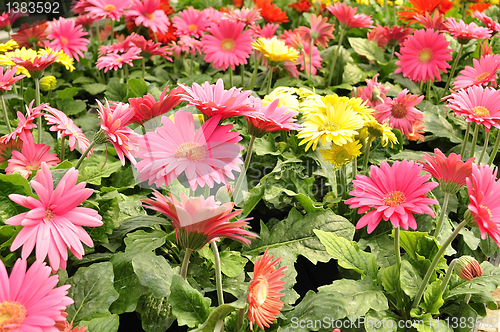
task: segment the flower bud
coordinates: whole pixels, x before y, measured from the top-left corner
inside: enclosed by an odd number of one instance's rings
[[[478,262],[473,257],[469,256],[461,256],[458,260],[455,266],[455,272],[461,279],[469,281],[477,277],[482,276],[483,272]]]
[[[55,77],[53,76],[44,76],[44,77],[40,79],[40,87],[42,91],[52,91],[55,87],[57,83],[57,81]]]

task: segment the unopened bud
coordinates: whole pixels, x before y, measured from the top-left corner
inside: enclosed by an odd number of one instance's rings
[[[476,259],[470,256],[461,256],[458,260],[455,266],[455,272],[461,279],[469,281],[482,275],[483,273],[482,269]]]
[[[57,83],[57,79],[53,76],[44,76],[44,77],[40,79],[40,87],[42,91],[52,91],[55,87]]]

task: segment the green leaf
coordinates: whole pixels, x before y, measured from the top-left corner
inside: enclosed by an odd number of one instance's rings
[[[354,270],[363,276],[367,275],[376,280],[378,271],[378,266],[375,261],[375,257],[372,253],[368,253],[360,250],[356,242],[347,240],[333,233],[330,233],[315,229],[314,231],[320,240],[322,244],[326,247],[326,251],[336,259],[341,267]]]
[[[210,299],[206,298],[197,290],[191,287],[183,278],[178,275],[173,275],[172,282],[171,293],[169,299],[169,301],[172,306],[172,312],[177,318],[179,326],[187,325],[188,327],[192,328],[206,321],[209,315]]]
[[[424,123],[426,131],[432,132],[435,136],[444,138],[448,138],[452,143],[460,143],[463,141],[462,136],[460,130],[454,128],[442,115],[429,112],[424,112]]]
[[[133,269],[139,280],[142,285],[148,287],[155,297],[159,298],[163,297],[167,297],[171,294],[172,280],[173,276],[177,273],[164,258],[164,257],[146,253],[139,253],[132,260]]]
[[[218,321],[224,319],[236,309],[236,308],[229,304],[222,304],[210,313],[210,314],[206,321],[197,328],[189,332],[213,332],[216,325]]]
[[[121,168],[122,166],[121,162],[118,160],[109,156],[107,158],[103,155],[93,154],[89,156],[91,157],[85,159],[79,169],[79,173],[78,182],[85,182],[88,184],[101,185],[102,178],[106,178],[110,176]]]
[[[347,63],[345,66],[343,74],[343,83],[345,84],[354,85],[362,81],[367,77],[366,73],[362,70],[356,65],[351,63]]]
[[[398,291],[400,287],[400,274],[397,268],[397,265],[393,265],[391,266],[386,268],[382,270],[382,275],[381,279],[382,285],[386,292],[396,298]]]
[[[89,321],[84,321],[80,322],[79,326],[88,326],[87,332],[117,332],[119,325],[119,315],[110,315],[103,317],[95,318]]]
[[[101,317],[108,315],[110,305],[120,296],[114,287],[114,280],[113,267],[110,262],[104,262],[102,263],[95,263],[88,267],[80,267],[76,272],[74,276],[67,280],[71,287],[68,292],[68,296],[74,300],[73,304],[67,307],[66,311],[68,314],[68,321],[73,321],[77,323],[83,320],[89,321],[94,318]]]
[[[57,90],[56,92],[57,98],[62,99],[73,99],[74,95],[75,97],[81,89],[82,88],[75,87],[71,87],[61,90]]]
[[[63,111],[66,115],[75,115],[83,112],[86,111],[87,107],[86,102],[82,100],[76,99],[78,100],[67,99],[63,99],[65,100],[56,100],[56,104],[59,110]]]
[[[417,291],[422,283],[422,278],[420,275],[418,270],[406,260],[403,260],[401,265],[400,276],[400,285],[402,290],[412,299],[416,296]]]
[[[382,267],[388,267],[395,264],[396,260],[394,252],[394,239],[390,238],[388,234],[379,234],[381,235],[371,236],[367,239],[363,238],[358,241],[360,248],[364,250],[364,247],[369,246],[370,248],[370,252],[375,255],[377,264]]]
[[[187,86],[192,86],[194,82],[195,83],[202,84],[205,82],[209,82],[210,83],[212,79],[212,76],[204,74],[195,74],[195,75],[188,77],[184,77],[177,79],[177,83],[183,84]]]
[[[150,292],[148,292],[140,298],[136,311],[140,314],[142,327],[147,332],[166,332],[175,320],[175,318],[172,313],[172,307],[166,297],[157,298]]]
[[[28,196],[32,196],[33,194],[30,186],[27,180],[18,173],[13,174],[0,174],[0,219],[3,223],[9,218],[15,216],[19,214],[27,211],[27,209],[13,202],[8,196],[11,194],[18,194]]]
[[[84,84],[89,85],[95,83],[95,79],[91,78],[92,77],[80,76],[72,81],[73,84]]]
[[[147,94],[148,90],[148,86],[146,82],[141,78],[133,78],[129,80],[128,79],[127,85],[128,83],[129,91],[128,98],[133,98],[142,97]]]
[[[105,84],[99,83],[93,83],[91,84],[86,84],[82,85],[83,89],[92,95],[96,95],[102,93],[106,90],[107,86]]]
[[[364,56],[371,61],[376,61],[382,64],[386,64],[387,62],[384,56],[384,50],[378,46],[376,42],[367,40],[366,38],[349,37],[348,39],[351,46],[357,54]]]
[[[257,255],[265,251],[266,248],[273,248],[283,246],[296,255],[302,255],[315,264],[319,261],[326,262],[331,258],[315,234],[314,229],[318,229],[327,232],[331,232],[345,238],[352,239],[355,229],[353,225],[345,218],[335,214],[330,210],[323,210],[316,212],[303,215],[294,208],[293,208],[286,219],[279,222],[271,230],[261,221],[261,229],[260,238],[253,241],[249,250],[244,249],[244,254],[251,255]]]
[[[246,258],[241,256],[240,252],[225,250],[220,253],[221,265],[221,269],[224,274],[229,277],[236,277],[243,270],[245,266],[248,261]]]
[[[109,101],[122,102],[127,102],[128,89],[128,85],[124,83],[120,83],[120,79],[116,77],[112,77],[108,82],[105,94]]]
[[[370,310],[365,317],[365,322],[364,326],[367,332],[386,332],[407,331],[402,329],[398,329],[398,322],[401,321],[401,318],[397,316],[391,311],[388,310],[384,311],[380,311]]]
[[[139,230],[128,234],[124,241],[126,245],[126,248],[125,252],[137,252],[135,253],[143,252],[147,253],[160,247],[165,243],[167,235],[168,234],[161,230],[153,230],[149,232],[143,230]]]
[[[438,315],[440,313],[439,310],[444,303],[442,296],[441,285],[441,280],[437,280],[430,284],[426,289],[423,296],[423,301],[419,306],[428,313],[430,313],[434,315]]]

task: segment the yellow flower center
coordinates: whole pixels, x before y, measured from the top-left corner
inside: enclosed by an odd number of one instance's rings
[[[480,205],[480,208],[486,210],[488,213],[491,219],[492,215],[491,211],[487,206],[481,205]]]
[[[69,42],[67,38],[63,37],[61,38],[61,42],[63,45],[67,45]]]
[[[403,192],[399,191],[393,191],[388,193],[383,197],[382,202],[387,206],[395,207],[400,205],[406,201],[406,197]]]
[[[400,103],[395,103],[393,107],[392,108],[391,113],[393,117],[398,119],[405,118],[408,112],[406,106]]]
[[[232,39],[229,38],[227,39],[222,40],[221,45],[222,50],[227,51],[232,51],[235,47],[235,41]]]
[[[16,302],[6,301],[1,303],[0,304],[0,331],[10,331],[18,328],[23,321],[25,320],[27,312],[26,308],[21,304]]]
[[[188,30],[191,31],[196,31],[197,29],[197,25],[193,24],[189,24],[191,25],[188,25]]]
[[[154,13],[144,13],[144,15],[148,20],[153,21],[155,17]]]
[[[198,162],[204,159],[206,154],[206,148],[198,143],[194,142],[185,142],[178,146],[174,152],[174,156],[179,159],[183,158],[187,159],[192,162]]]
[[[471,111],[475,114],[481,117],[489,117],[490,115],[490,113],[488,109],[482,106],[475,106]]]
[[[53,217],[54,217],[54,213],[49,209],[47,209],[45,213],[45,215],[44,220],[48,221],[52,221]]]
[[[327,131],[331,132],[336,131],[339,129],[339,125],[337,123],[333,122],[329,122],[325,123],[320,126],[319,125],[318,131]]]
[[[335,158],[335,163],[341,165],[343,165],[347,163],[351,160],[351,157],[349,153],[346,149],[341,149],[343,150],[338,151],[334,158]]]
[[[269,286],[267,280],[264,278],[259,278],[255,284],[252,290],[252,293],[255,300],[258,305],[260,306],[266,301],[269,291]]]
[[[421,63],[425,63],[429,62],[432,58],[433,54],[431,49],[425,48],[424,49],[420,51],[418,55],[418,59],[420,62]]]
[[[116,6],[113,5],[113,4],[109,4],[104,7],[104,11],[109,12],[107,13],[115,11],[117,9]]]
[[[121,57],[119,57],[115,59],[114,62],[119,62],[123,61],[123,58]]]
[[[480,81],[484,79],[490,75],[490,73],[489,72],[485,72],[479,75],[475,78],[476,81]]]

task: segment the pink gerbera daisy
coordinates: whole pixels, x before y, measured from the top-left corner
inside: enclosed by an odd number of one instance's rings
[[[76,25],[74,20],[67,19],[60,17],[59,19],[49,23],[47,39],[53,40],[46,45],[56,51],[62,50],[69,56],[78,61],[85,56],[82,53],[87,51],[87,45],[90,41],[87,39],[82,37],[88,34],[82,30],[82,26]]]
[[[446,68],[451,68],[447,61],[452,60],[452,54],[453,50],[448,48],[449,44],[445,39],[444,35],[432,29],[426,30],[416,30],[414,35],[408,37],[403,44],[400,50],[401,53],[396,53],[399,59],[395,64],[401,67],[396,69],[395,73],[403,73],[403,76],[417,82],[427,81],[429,80],[434,81],[436,78],[441,81],[440,71],[446,72]]]
[[[136,163],[134,156],[134,154],[138,147],[140,135],[136,133],[130,128],[126,127],[130,122],[135,113],[129,108],[129,104],[117,103],[114,108],[110,107],[108,102],[106,100],[106,108],[98,101],[97,102],[99,108],[98,111],[101,122],[100,124],[101,128],[109,142],[113,145],[122,164],[125,165],[125,156],[134,164]]]
[[[185,171],[190,187],[194,190],[199,186],[207,185],[212,189],[214,182],[227,184],[227,177],[234,179],[233,171],[241,171],[237,164],[242,164],[240,152],[243,148],[236,144],[242,139],[237,132],[229,132],[233,125],[219,125],[220,116],[213,117],[204,122],[199,130],[195,132],[195,124],[192,114],[182,110],[175,113],[174,123],[167,117],[162,117],[162,126],[157,128],[155,132],[148,132],[139,141],[139,151],[136,157],[144,159],[137,163],[136,167],[140,173],[139,178],[143,181],[148,180],[149,185],[155,183],[159,187],[163,182],[167,185]]]
[[[170,21],[166,14],[160,8],[160,0],[133,0],[132,5],[127,13],[127,17],[134,20],[136,26],[143,26],[149,28],[156,33],[164,33],[168,32],[168,26],[170,25]]]
[[[433,29],[437,31],[443,30],[445,28],[444,23],[445,22],[444,15],[439,12],[440,11],[435,11],[433,15],[430,15],[429,12],[425,12],[425,14],[415,14],[414,19],[419,23],[425,28],[428,29]]]
[[[218,25],[213,25],[208,30],[209,34],[204,35],[201,40],[203,52],[205,53],[205,61],[212,62],[213,67],[220,70],[225,70],[230,66],[233,71],[237,65],[247,64],[247,60],[253,52],[252,41],[252,33],[250,29],[243,32],[245,25],[244,23],[231,20],[221,20]]]
[[[223,13],[216,9],[212,7],[208,7],[202,10],[202,11],[205,15],[210,21],[212,23],[216,23],[216,24],[224,17],[224,13]],[[162,0],[164,1],[166,0]]]
[[[98,19],[105,18],[117,21],[119,21],[124,14],[125,10],[130,7],[130,0],[87,0],[88,5],[86,10],[89,14],[93,15]]]
[[[500,32],[500,23],[494,20],[488,16],[484,13],[482,12],[476,11],[471,15],[474,17],[480,20],[487,28],[491,30],[493,34]]]
[[[473,59],[473,67],[467,66],[460,73],[456,78],[454,82],[454,89],[465,89],[471,86],[477,85],[488,86],[489,84],[496,86],[497,73],[500,68],[500,55],[494,54],[488,54],[490,55],[483,56],[479,59]]]
[[[453,93],[448,100],[449,104],[446,106],[453,110],[455,114],[465,116],[467,122],[476,122],[478,125],[483,124],[488,132],[492,126],[500,129],[500,90],[496,90],[492,88],[484,88],[481,86],[472,86]]]
[[[126,52],[122,54],[113,53],[109,53],[106,55],[101,57],[97,60],[96,67],[98,69],[104,69],[105,74],[110,69],[116,70],[120,68],[125,64],[133,66],[132,60],[142,59],[139,55],[141,53],[141,49],[140,49],[136,46],[132,47]]]
[[[51,114],[44,114],[46,120],[49,125],[54,125],[50,129],[50,131],[58,131],[62,137],[68,137],[69,143],[70,151],[73,151],[78,143],[78,148],[83,152],[87,149],[90,144],[90,142],[79,127],[77,127],[71,119],[67,117],[65,113],[49,106],[48,106],[43,109]]]
[[[278,107],[279,99],[274,100],[272,103],[262,107],[261,99],[257,99],[257,103],[253,105],[252,110],[245,113],[245,119],[248,125],[248,131],[252,136],[261,137],[269,132],[280,131],[300,130],[302,126],[296,123],[294,117],[299,113],[295,111],[287,111],[288,107]]]
[[[142,35],[138,35],[133,33],[125,40],[129,40],[132,44],[141,49],[141,55],[145,58],[150,58],[154,55],[159,55],[172,62],[172,59],[166,55],[169,53],[169,52],[166,46],[161,46],[161,43],[156,43],[151,40],[146,40]]]
[[[311,42],[311,39],[314,39],[314,45],[320,45],[325,50],[328,46],[328,41],[335,38],[332,33],[334,30],[334,25],[328,23],[328,18],[320,16],[322,15],[311,14],[310,19],[310,28],[304,26],[300,26],[297,31],[301,32],[305,37],[305,41],[309,43]]]
[[[44,162],[49,166],[54,166],[58,164],[60,160],[55,153],[49,153],[50,147],[43,144],[36,144],[31,133],[25,136],[21,152],[17,151],[12,151],[12,156],[8,161],[8,166],[5,170],[7,174],[13,174],[18,171],[25,179],[29,178],[34,170],[38,170]]]
[[[234,9],[234,8],[229,10],[229,12],[225,13],[224,12],[224,17],[229,19],[232,20],[242,22],[246,25],[252,25],[257,21],[262,18],[260,13],[260,9],[252,8],[248,8]]]
[[[233,116],[241,115],[242,111],[248,110],[247,104],[251,91],[241,91],[241,88],[238,89],[234,87],[228,90],[225,90],[223,80],[219,79],[216,84],[211,85],[209,82],[204,82],[201,86],[195,82],[191,88],[181,85],[189,95],[184,96],[183,100],[194,106],[207,117],[211,117],[219,114],[223,120]]]
[[[445,31],[451,34],[461,44],[467,44],[470,40],[475,39],[489,39],[491,36],[491,31],[487,28],[479,27],[473,22],[467,25],[462,19],[458,22],[453,18],[448,18],[444,23],[444,27]]]
[[[0,311],[2,319],[0,322],[0,331],[27,332],[35,331],[42,332],[53,332],[55,329],[55,323],[66,320],[62,313],[67,309],[65,308],[75,302],[66,294],[71,285],[63,285],[55,288],[59,281],[58,275],[50,275],[50,268],[46,266],[44,262],[35,261],[27,270],[27,263],[25,259],[18,259],[15,263],[9,278],[4,262],[0,261],[0,285],[2,285],[0,293]]]
[[[17,114],[19,122],[15,130],[12,132],[1,137],[0,138],[0,142],[6,143],[13,139],[16,139],[18,136],[21,140],[25,140],[27,134],[30,134],[30,130],[37,127],[37,125],[33,123],[35,119],[43,115],[40,111],[45,108],[48,104],[42,104],[35,108],[33,108],[34,101],[33,99],[29,106],[26,106],[27,113],[25,117],[22,113],[18,111]]]
[[[304,70],[308,73],[315,75],[317,74],[317,69],[322,68],[322,59],[319,51],[317,47],[313,45],[312,54],[310,48],[311,47],[309,43],[304,43],[303,48],[304,52],[301,52],[296,63],[301,65],[300,70]],[[305,56],[305,61],[303,60]],[[306,66],[304,67],[304,62]],[[312,58],[309,56],[312,55]]]
[[[21,151],[23,143],[24,142],[20,139],[15,139],[17,140],[10,140],[9,142],[5,143],[0,141],[0,164],[1,164],[9,160],[12,156],[12,152],[15,151]]]
[[[190,6],[186,9],[178,13],[179,15],[172,18],[173,24],[177,30],[175,33],[176,36],[181,36],[185,35],[190,36],[201,37],[206,30],[211,24],[210,20],[206,16],[205,12],[201,12]]]
[[[378,73],[371,79],[364,79],[368,86],[364,87],[357,88],[355,97],[361,98],[365,102],[366,102],[368,107],[375,109],[379,105],[385,102],[386,95],[389,90],[386,86],[378,82]]]
[[[424,99],[424,96],[420,96],[409,94],[407,89],[402,90],[395,99],[391,99],[390,97],[386,97],[384,103],[376,106],[374,116],[379,123],[387,122],[391,128],[399,129],[405,136],[413,131],[413,124],[418,121],[423,121],[423,113],[414,107]]]
[[[77,25],[80,25],[87,29],[91,27],[92,24],[96,21],[95,17],[92,16],[87,14],[88,15],[78,15],[80,16],[76,17],[75,22]]]
[[[262,27],[260,25],[254,24],[250,25],[249,28],[252,32],[253,38],[259,38],[261,37],[270,39],[274,37],[279,25],[271,23],[268,23]]]
[[[21,256],[24,260],[29,256],[36,244],[36,259],[41,262],[48,256],[50,266],[54,272],[61,268],[65,270],[68,257],[68,249],[80,260],[85,253],[81,241],[89,247],[93,247],[93,240],[81,226],[97,227],[102,225],[102,218],[96,210],[78,206],[92,195],[93,189],[85,188],[86,182],[77,183],[78,177],[78,171],[73,168],[69,169],[60,181],[55,190],[51,172],[47,164],[43,163],[41,169],[37,172],[36,179],[31,181],[31,185],[37,194],[38,198],[16,194],[10,194],[9,198],[16,203],[29,209],[30,211],[17,215],[6,220],[5,223],[9,225],[20,225],[24,226],[13,241],[11,248],[12,252],[23,246]]]
[[[343,2],[336,2],[334,5],[330,5],[325,8],[339,20],[342,29],[361,28],[373,28],[373,21],[371,17],[364,14],[356,14],[357,7],[351,7],[347,5]]]
[[[354,190],[349,193],[354,197],[345,201],[351,209],[359,208],[358,213],[361,214],[367,211],[371,210],[358,221],[356,228],[360,229],[368,225],[367,232],[371,233],[378,225],[382,219],[387,220],[389,219],[394,227],[401,227],[406,230],[409,228],[416,229],[417,225],[413,214],[428,214],[434,217],[434,211],[427,205],[439,203],[433,199],[426,198],[427,193],[439,185],[435,182],[428,182],[431,174],[419,175],[422,170],[423,166],[412,161],[403,160],[394,162],[391,167],[386,161],[382,162],[380,168],[372,165],[368,177],[364,175],[357,175],[353,183]]]
[[[5,70],[5,73],[3,73],[3,66],[0,66],[0,93],[2,93],[2,91],[7,91],[12,89],[12,85],[21,79],[27,76],[23,75],[19,75],[15,77],[14,76],[17,70],[17,68],[15,67],[8,69]]]
[[[401,26],[394,26],[393,27],[377,25],[378,26],[370,31],[367,36],[369,41],[376,41],[379,47],[383,47],[387,46],[392,47],[402,44],[407,37],[414,31],[410,28],[405,28]]]
[[[133,111],[133,116],[130,121],[132,123],[143,124],[149,120],[166,113],[178,105],[182,102],[181,98],[185,93],[183,88],[179,87],[172,89],[167,96],[168,86],[167,86],[162,93],[158,101],[150,94],[145,95],[144,97],[136,98],[131,98],[128,100]]]

